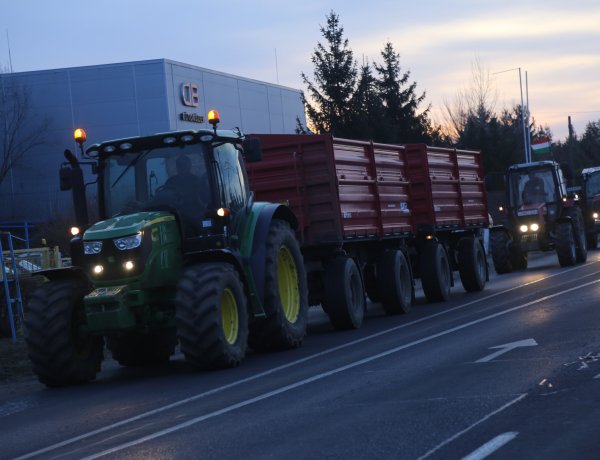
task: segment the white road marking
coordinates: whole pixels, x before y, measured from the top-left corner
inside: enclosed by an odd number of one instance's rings
[[[523,347],[528,347],[537,346],[538,344],[533,338],[513,342],[488,348],[493,349],[499,349],[499,350],[485,357],[474,362],[478,363],[483,363],[488,362],[499,356],[508,352],[516,348]]]
[[[203,398],[261,378],[286,369],[312,360],[401,329],[432,319],[505,294],[581,268],[586,265],[580,265],[551,275],[480,298],[423,318],[372,334],[297,360],[213,389],[143,413],[138,415],[65,440],[19,457],[13,460],[23,460],[31,458],[113,429],[160,413]],[[447,334],[492,318],[506,314],[583,287],[600,282],[597,280],[548,296],[512,308],[449,330],[408,344],[381,355],[376,355],[375,359]],[[595,272],[588,276],[592,276],[600,272]],[[356,365],[364,364],[360,362]]]
[[[85,458],[85,460],[91,460],[123,450],[191,426],[206,420],[272,397],[325,378],[393,354],[398,352],[452,333],[506,314],[523,309],[527,307],[594,284],[600,283],[600,279],[572,288],[496,313],[414,341],[362,359],[323,373],[317,374],[311,377],[241,402],[229,406],[220,410],[194,418],[182,423],[129,442],[114,447]],[[508,404],[516,402],[527,395],[523,394]],[[490,416],[509,406],[506,405],[489,415]]]
[[[480,419],[468,427],[442,442],[432,449],[427,452],[422,456],[416,460],[423,460],[436,452],[443,447],[457,439],[461,436],[492,417],[525,398],[528,395],[525,393],[510,401],[494,411],[491,412]]]
[[[595,379],[600,379],[600,374],[599,374],[594,377],[592,378]]]
[[[516,432],[507,432],[499,435],[480,447],[476,450],[462,459],[463,460],[481,460],[487,457],[500,448],[506,444],[514,439],[520,433]]]

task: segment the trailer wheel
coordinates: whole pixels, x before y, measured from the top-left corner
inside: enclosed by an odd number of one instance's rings
[[[177,335],[175,329],[165,329],[149,334],[138,334],[122,336],[112,336],[107,338],[107,347],[111,350],[112,356],[120,365],[129,367],[144,366],[168,362],[171,356],[174,352],[177,344]]]
[[[556,241],[556,251],[560,266],[563,267],[575,265],[576,261],[576,252],[573,228],[570,222],[558,222],[555,228],[557,240]]]
[[[458,243],[458,261],[458,267],[461,281],[464,288],[467,292],[476,292],[481,291],[485,288],[487,266],[485,254],[482,245],[478,239],[470,237],[461,239]]]
[[[492,231],[490,234],[490,242],[492,255],[495,271],[499,274],[509,273],[513,270],[513,266],[511,258],[511,254],[509,246],[510,241],[507,233],[503,231]]]
[[[383,252],[377,267],[377,277],[378,291],[384,311],[389,315],[409,312],[412,304],[413,290],[412,277],[409,265],[402,251],[398,250],[391,250]]]
[[[326,263],[324,275],[324,291],[323,308],[327,314],[333,326],[338,330],[351,329],[358,329],[362,324],[366,308],[366,301],[362,278],[358,268],[353,259],[349,257],[337,257]]]
[[[425,245],[420,258],[421,275],[421,279],[423,290],[428,301],[432,302],[448,300],[450,294],[452,273],[451,272],[448,258],[445,250],[442,245],[436,242],[430,242]]]
[[[100,369],[103,353],[104,342],[101,336],[82,335],[81,330],[85,320],[83,314],[83,297],[89,291],[83,283],[68,280],[66,281],[51,281],[43,284],[33,292],[27,308],[25,337],[32,366],[40,381],[50,387],[55,387],[81,383],[93,380]]]
[[[242,284],[237,273],[233,267],[225,263],[205,263],[187,268],[177,286],[176,301],[176,319],[181,350],[187,362],[198,368],[211,369],[234,367],[240,364],[246,355],[248,336],[248,320],[247,303]]]
[[[308,320],[308,294],[306,276],[303,259],[298,242],[292,230],[287,222],[280,220],[274,220],[271,224],[266,243],[266,253],[265,307],[267,311],[267,319],[258,319],[251,325],[250,336],[250,344],[253,349],[258,350],[287,349],[300,346],[306,333]]]

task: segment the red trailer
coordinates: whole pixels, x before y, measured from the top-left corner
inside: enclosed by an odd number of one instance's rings
[[[298,231],[308,276],[311,304],[321,304],[336,328],[360,327],[366,306],[365,291],[373,301],[380,301],[388,314],[404,313],[410,309],[414,293],[413,277],[420,277],[426,297],[431,301],[447,300],[453,280],[451,270],[457,269],[466,291],[481,291],[488,277],[486,260],[482,242],[482,230],[488,226],[488,214],[480,152],[428,147],[424,144],[408,145],[391,145],[334,138],[330,135],[249,135],[261,140],[263,157],[260,162],[248,164],[250,187],[259,201],[287,202],[298,219]]]

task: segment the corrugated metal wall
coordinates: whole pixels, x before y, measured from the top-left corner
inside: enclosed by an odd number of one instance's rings
[[[223,128],[238,127],[246,132],[271,133],[294,133],[297,117],[304,122],[305,116],[299,90],[247,79],[164,59],[148,61],[0,75],[0,89],[5,90],[14,84],[25,90],[29,99],[29,129],[39,125],[42,120],[48,120],[49,126],[44,145],[31,151],[25,162],[17,166],[0,186],[0,222],[17,220],[44,221],[71,215],[71,194],[58,190],[58,170],[62,162],[64,149],[78,150],[71,133],[76,126],[85,128],[88,135],[87,145],[110,139],[181,129],[200,129],[209,127],[206,122],[198,123],[199,117],[204,117],[210,108],[219,109]],[[185,106],[182,96],[182,86],[186,84],[196,85],[198,89],[198,106]],[[91,208],[94,204],[95,189],[88,186]],[[194,116],[195,122],[181,120],[183,112]],[[0,142],[4,142],[1,129]]]

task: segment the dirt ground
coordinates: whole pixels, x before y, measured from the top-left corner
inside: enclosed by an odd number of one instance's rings
[[[0,384],[10,383],[33,379],[35,377],[32,372],[30,363],[27,354],[26,344],[23,337],[18,337],[15,344],[10,337],[0,337]]]

